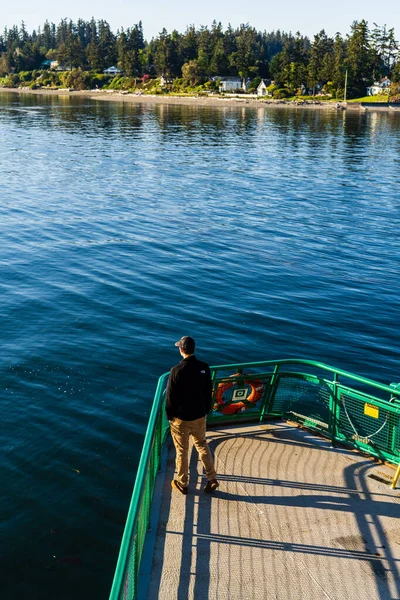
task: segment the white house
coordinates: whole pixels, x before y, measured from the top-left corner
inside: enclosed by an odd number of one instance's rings
[[[388,94],[390,89],[391,83],[391,82],[388,77],[384,77],[378,82],[374,82],[373,86],[367,87],[367,94],[368,96],[372,96],[382,94]]]
[[[162,75],[161,74],[160,81],[160,85],[161,87],[165,87],[166,85],[170,85],[174,82],[173,78]]]
[[[61,64],[60,65],[58,61],[52,61],[50,67],[52,69],[56,70],[57,72],[70,71],[72,70],[72,67],[69,65],[65,65]]]
[[[261,97],[269,95],[266,84],[265,83],[262,79],[258,86],[256,92],[257,90],[257,95]]]
[[[46,68],[46,69],[50,68],[50,69],[58,71],[62,71],[71,70],[71,68],[72,67],[59,64],[59,61],[55,60],[46,60],[41,64],[41,68]]]
[[[266,82],[263,78],[257,88],[257,95],[261,97],[268,96],[272,96],[272,94],[268,89],[272,82],[270,80]]]
[[[242,79],[238,77],[219,77],[216,79],[220,80],[219,91],[222,92],[229,92],[236,91],[242,89],[243,85]]]
[[[121,73],[121,70],[114,66],[111,66],[103,71],[104,74],[114,76]]]

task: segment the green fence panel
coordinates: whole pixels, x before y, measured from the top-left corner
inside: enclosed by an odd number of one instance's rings
[[[398,412],[398,403],[393,396],[388,402],[373,396],[362,393],[346,387],[338,386],[338,397],[337,440],[348,443],[367,452],[376,456],[392,460],[400,456],[399,431],[399,424],[400,416]]]
[[[331,404],[332,388],[322,379],[316,376],[298,373],[279,373],[276,390],[270,410],[273,413],[280,414],[286,418],[301,422],[305,425],[324,431],[328,433],[332,419],[331,416]]]

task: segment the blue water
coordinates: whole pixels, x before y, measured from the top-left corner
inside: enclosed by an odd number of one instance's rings
[[[196,337],[199,356],[212,364],[292,357],[313,358],[385,382],[400,381],[398,327],[400,320],[400,115],[285,109],[174,107],[94,102],[86,99],[0,94],[0,265],[1,407],[0,590],[2,600],[107,599],[157,377],[179,360],[173,342],[185,333]]]

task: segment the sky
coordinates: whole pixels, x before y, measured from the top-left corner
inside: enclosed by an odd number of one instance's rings
[[[157,35],[165,27],[169,33],[174,29],[184,33],[187,26],[193,24],[197,27],[204,25],[210,26],[214,19],[226,28],[229,23],[234,27],[247,22],[259,31],[269,31],[278,30],[294,33],[298,31],[311,38],[323,28],[330,37],[339,32],[344,36],[349,33],[352,21],[366,19],[372,28],[374,23],[394,27],[397,39],[400,39],[400,0],[387,0],[382,4],[374,0],[338,0],[334,2],[325,2],[321,0],[290,0],[270,2],[266,0],[221,0],[217,2],[210,0],[202,0],[195,3],[187,0],[152,0],[145,2],[137,2],[130,0],[84,0],[69,0],[66,4],[52,0],[22,0],[7,3],[3,0],[0,15],[0,29],[24,22],[28,31],[38,28],[46,19],[57,24],[63,18],[91,20],[92,15],[96,20],[101,19],[107,20],[114,32],[122,26],[126,28],[142,21],[145,39],[149,40]]]

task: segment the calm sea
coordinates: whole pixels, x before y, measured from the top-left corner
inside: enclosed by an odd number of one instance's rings
[[[87,99],[8,95],[0,94],[0,248],[1,424],[0,571],[1,599],[8,600],[106,600],[109,592],[138,459],[157,378],[179,359],[173,343],[184,333],[196,337],[199,356],[212,364],[292,357],[315,359],[389,383],[400,380],[398,325],[400,321],[400,114],[287,110],[256,108],[216,108],[91,102]]]

